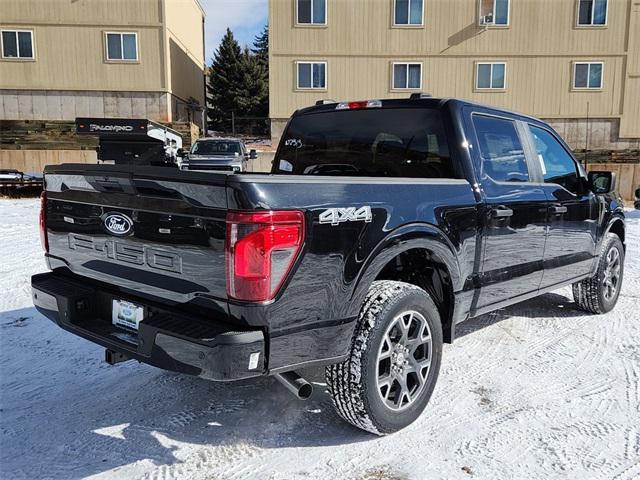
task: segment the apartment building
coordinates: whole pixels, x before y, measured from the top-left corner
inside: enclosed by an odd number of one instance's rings
[[[204,56],[204,12],[197,0],[0,0],[0,120],[73,120],[77,117],[109,117],[146,118],[162,122],[191,122],[202,125],[205,101]]]
[[[365,99],[407,97],[411,92],[424,91],[438,97],[459,97],[527,113],[548,120],[574,148],[584,148],[587,141],[590,149],[638,149],[640,140],[640,0],[271,0],[270,5],[270,112],[273,138],[277,141],[291,113],[320,99]]]

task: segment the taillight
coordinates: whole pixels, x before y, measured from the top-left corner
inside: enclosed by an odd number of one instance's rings
[[[41,244],[46,253],[50,252],[49,251],[48,236],[46,226],[46,212],[47,204],[46,191],[42,191],[40,198],[40,208],[39,223]]]
[[[261,302],[273,299],[282,285],[295,262],[304,240],[304,214],[300,211],[265,211],[261,212],[228,212],[227,217],[227,231],[225,248],[227,281],[227,293],[232,298],[245,301]]]

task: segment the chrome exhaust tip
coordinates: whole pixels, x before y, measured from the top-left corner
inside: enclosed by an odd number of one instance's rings
[[[313,394],[313,386],[308,382],[296,373],[292,371],[286,372],[274,374],[275,378],[285,387],[296,396],[299,400],[306,400]]]

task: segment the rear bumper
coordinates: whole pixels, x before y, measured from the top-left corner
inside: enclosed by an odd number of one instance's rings
[[[163,310],[138,299],[125,297],[88,286],[79,281],[51,273],[32,276],[32,298],[37,310],[64,329],[104,347],[137,360],[163,369],[192,375],[215,381],[226,381],[254,377],[265,374],[265,339],[262,330],[240,330],[234,327],[207,319],[191,317]],[[138,332],[115,326],[111,322],[110,310],[113,299],[127,300],[144,306],[149,313],[148,318],[141,322]]]

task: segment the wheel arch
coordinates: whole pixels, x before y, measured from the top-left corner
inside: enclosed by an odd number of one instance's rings
[[[612,233],[617,235],[620,239],[626,251],[625,238],[625,224],[623,218],[618,216],[614,216],[610,221],[604,233],[603,238],[608,233]]]
[[[610,216],[606,225],[602,230],[602,234],[598,240],[597,238],[594,261],[590,273],[595,274],[598,264],[598,259],[605,240],[610,232],[619,237],[623,245],[623,249],[626,253],[625,235],[626,231],[624,217],[620,214],[614,214]]]
[[[416,285],[426,290],[432,297],[440,312],[443,329],[444,342],[451,343],[454,337],[455,324],[454,320],[456,301],[454,293],[462,288],[460,269],[455,247],[443,232],[434,225],[423,223],[405,225],[391,232],[374,248],[362,267],[352,295],[352,308],[359,309],[372,283],[377,280],[399,280]]]

